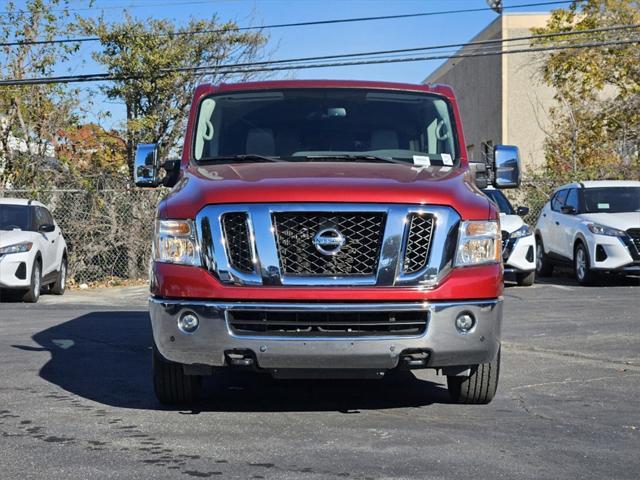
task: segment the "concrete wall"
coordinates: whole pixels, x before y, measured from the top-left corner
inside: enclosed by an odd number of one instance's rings
[[[553,89],[543,84],[539,71],[544,58],[544,53],[503,54],[503,143],[517,145],[520,149],[524,174],[544,166],[544,142],[549,123],[548,110],[553,104]],[[549,18],[549,14],[516,14],[503,16],[503,38],[522,37],[532,35],[531,28],[544,26]],[[527,48],[520,42],[513,42],[513,44],[505,43],[505,50]]]
[[[470,158],[473,162],[482,160],[482,144],[488,142],[516,145],[520,147],[524,173],[533,171],[544,164],[544,144],[545,130],[548,124],[547,110],[553,103],[553,90],[542,84],[537,72],[543,58],[541,54],[524,54],[450,59],[426,78],[423,83],[443,83],[452,85],[458,97]],[[470,41],[531,36],[530,28],[544,26],[549,14],[506,14],[498,18]],[[528,48],[522,41],[512,44],[504,43],[503,50]],[[479,46],[468,46],[461,48],[460,53],[474,51]]]
[[[455,58],[449,60],[426,78],[423,83],[441,83],[450,85],[454,88],[460,108],[469,157],[471,161],[481,161],[483,149],[482,144],[487,142],[500,143],[502,136],[502,87],[501,60],[499,56]],[[499,18],[470,41],[477,41],[497,39],[501,38],[501,22]],[[472,52],[478,46],[460,48],[459,53]]]

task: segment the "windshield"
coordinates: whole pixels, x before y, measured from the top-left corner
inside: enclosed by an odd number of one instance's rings
[[[483,190],[483,193],[489,197],[498,207],[500,212],[509,215],[515,214],[514,210],[512,206],[508,200],[501,191],[497,190]]]
[[[16,229],[25,230],[29,230],[30,222],[29,207],[24,205],[12,205],[0,204],[0,230],[11,230]]]
[[[640,211],[640,187],[607,187],[603,188],[587,188],[583,190],[584,194],[584,209],[585,213],[612,213],[635,212]]]
[[[448,101],[437,95],[361,89],[285,89],[280,91],[238,93],[207,97],[200,106],[196,128],[193,154],[196,161],[241,155],[259,155],[291,160],[311,159],[340,155],[346,158],[357,156],[385,157],[423,164],[457,165],[457,139]]]

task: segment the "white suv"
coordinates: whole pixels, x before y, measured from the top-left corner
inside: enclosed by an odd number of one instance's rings
[[[500,214],[500,221],[502,240],[502,250],[505,273],[514,273],[518,286],[530,286],[534,283],[536,262],[535,253],[535,243],[533,232],[520,216],[529,213],[528,207],[519,207],[515,210],[509,201],[500,190],[490,187],[482,191],[498,206]]]
[[[4,198],[0,200],[0,289],[10,289],[20,291],[25,302],[37,302],[43,285],[49,285],[51,293],[60,295],[64,293],[67,269],[67,246],[60,229],[47,208],[39,202],[21,199]]]
[[[582,284],[592,283],[599,272],[640,273],[640,181],[586,181],[562,186],[555,191],[540,213],[536,227],[537,261],[536,269],[539,276],[549,276],[556,264],[573,265],[577,281]]]

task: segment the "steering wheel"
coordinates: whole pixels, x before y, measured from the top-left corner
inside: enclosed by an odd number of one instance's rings
[[[12,230],[15,229],[22,230],[22,228],[20,226],[11,224],[3,227],[4,228]]]

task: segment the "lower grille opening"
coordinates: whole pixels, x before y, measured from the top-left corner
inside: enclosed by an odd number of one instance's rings
[[[378,311],[350,312],[294,312],[272,311],[234,311],[227,311],[227,318],[229,326],[233,333],[239,335],[249,335],[301,337],[343,336],[347,337],[368,336],[389,336],[420,335],[426,331],[428,316],[428,312],[424,311],[382,312]]]

